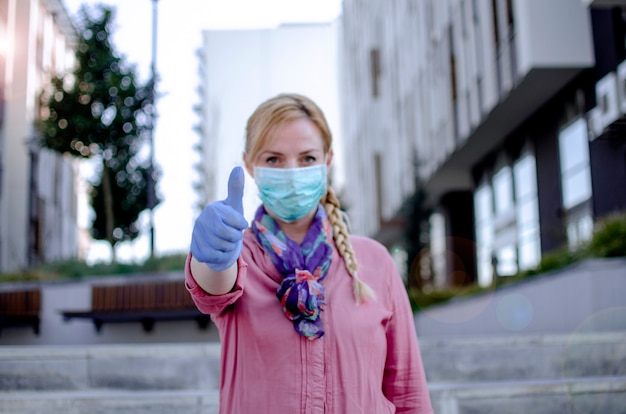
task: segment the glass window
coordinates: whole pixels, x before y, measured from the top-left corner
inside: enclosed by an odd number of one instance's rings
[[[528,200],[525,202],[520,202],[517,207],[517,219],[518,227],[523,231],[524,228],[533,228],[538,227],[538,219],[537,202],[536,198],[534,199]]]
[[[501,166],[491,180],[484,179],[474,193],[477,253],[478,285],[488,286],[495,276],[506,276],[515,275],[519,271],[536,267],[541,256],[536,167],[535,157],[529,148],[511,165],[506,165],[503,158],[500,163]]]
[[[536,164],[534,156],[530,153],[526,153],[514,164],[514,174],[516,206],[517,237],[518,249],[518,263],[520,270],[524,270],[536,267],[540,260],[540,243],[537,187],[536,178]]]
[[[562,177],[563,193],[563,202],[564,208],[569,209],[587,200],[591,197],[591,180],[589,168],[577,171]]]
[[[446,283],[446,239],[445,220],[442,214],[438,213],[433,213],[430,218],[430,240],[431,246],[432,264],[435,282],[435,287],[444,286]]]
[[[514,164],[515,186],[516,199],[521,200],[529,198],[537,198],[536,170],[536,166],[534,156],[530,154],[525,154]]]
[[[520,270],[526,270],[536,268],[541,259],[539,231],[532,231],[531,232],[519,234],[519,244],[518,248],[519,254],[518,262]]]
[[[498,276],[511,276],[517,274],[517,267],[516,250],[514,245],[506,245],[497,249],[495,253],[496,261],[496,269]]]
[[[574,249],[592,237],[593,229],[593,221],[590,214],[585,214],[580,217],[575,217],[569,220],[566,228],[569,248]]]
[[[488,184],[484,183],[477,188],[474,194],[477,252],[477,264],[478,282],[480,286],[488,286],[492,283],[493,277],[492,259],[493,243],[493,200],[491,188]]]
[[[561,131],[559,138],[559,148],[561,167],[561,175],[563,194],[563,205],[565,209],[571,208],[590,198],[591,196],[591,184],[589,160],[589,149],[587,128],[586,121],[582,118],[580,118]]]
[[[483,184],[477,190],[475,194],[475,215],[477,221],[484,221],[491,220],[493,214],[491,189],[487,185]]]
[[[498,215],[509,212],[513,207],[514,202],[513,199],[513,194],[511,172],[511,168],[507,166],[500,169],[493,177],[493,186],[495,198],[495,209],[496,215]]]
[[[505,164],[497,171],[492,180],[495,210],[494,225],[494,236],[493,245],[495,250],[492,250],[493,262],[497,276],[505,276],[514,275],[517,271],[517,254],[516,250],[517,236],[517,231],[515,219],[516,208],[513,193],[513,183],[512,170],[509,165]],[[506,162],[502,156],[502,163]]]
[[[566,229],[569,247],[574,248],[589,239],[592,234],[593,223],[590,200],[592,192],[587,125],[584,118],[579,118],[559,133],[559,151],[561,167],[561,175],[563,207],[566,212]]]

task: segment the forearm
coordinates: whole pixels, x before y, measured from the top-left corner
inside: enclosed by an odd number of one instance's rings
[[[191,273],[194,279],[203,290],[211,295],[221,295],[231,292],[237,279],[238,267],[237,262],[233,263],[233,265],[224,271],[218,272],[211,269],[204,263],[198,261],[192,257],[190,263],[190,267]]]

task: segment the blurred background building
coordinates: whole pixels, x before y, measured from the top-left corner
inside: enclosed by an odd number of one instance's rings
[[[0,0],[0,234],[0,271],[12,271],[45,262],[76,258],[78,253],[77,194],[77,164],[70,159],[39,148],[34,142],[36,131],[34,124],[39,115],[39,95],[44,85],[48,84],[53,75],[65,73],[72,68],[76,38],[75,28],[61,1],[57,0]]]
[[[197,128],[200,138],[199,150],[200,154],[198,192],[198,212],[209,202],[226,198],[228,177],[233,166],[242,164],[247,119],[261,102],[277,94],[287,92],[307,95],[317,102],[324,111],[334,135],[336,156],[341,157],[341,134],[339,110],[338,63],[338,22],[327,23],[288,24],[266,29],[232,30],[203,30],[203,44],[198,53],[200,64],[200,85],[198,89],[200,97],[197,112],[200,119]],[[252,219],[259,203],[253,179],[246,173],[246,182],[244,194],[244,213],[248,220]],[[333,170],[333,180],[339,186],[342,180],[341,170]]]
[[[611,212],[626,209],[626,162],[624,132],[626,62],[624,0],[450,0],[396,1],[389,5],[374,1],[344,0],[342,20],[328,23],[284,25],[274,29],[204,31],[199,58],[199,154],[198,207],[226,195],[227,176],[232,165],[241,164],[246,120],[259,102],[284,90],[309,95],[325,109],[335,136],[336,161],[332,179],[348,212],[354,232],[376,237],[393,251],[403,248],[401,207],[422,181],[434,213],[429,219],[433,285],[491,283],[495,275],[504,276],[535,267],[544,255],[563,246],[575,246],[589,238],[595,222]],[[76,162],[33,146],[39,92],[53,74],[71,70],[76,32],[60,0],[0,0],[0,84],[2,95],[0,110],[0,271],[15,270],[39,263],[80,257],[77,200],[80,190]],[[244,205],[248,219],[258,204],[253,183],[248,175]]]
[[[407,0],[390,2],[343,0],[342,94],[345,148],[350,148],[346,163],[346,194],[355,231],[377,237],[390,248],[401,244],[399,212],[403,202],[415,189],[416,176],[422,181],[434,213],[430,218],[430,242],[433,265],[432,283],[436,286],[471,284],[489,285],[496,275],[504,276],[535,267],[544,254],[567,245],[573,247],[590,237],[595,221],[610,213],[626,209],[626,136],[622,125],[626,108],[626,20],[624,0],[583,1],[561,0]]]

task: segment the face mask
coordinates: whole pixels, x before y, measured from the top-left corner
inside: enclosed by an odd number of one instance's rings
[[[254,178],[259,191],[259,196],[266,207],[284,222],[290,223],[303,217],[316,207],[321,199],[327,192],[326,163],[309,167],[288,169],[258,167],[254,167]]]

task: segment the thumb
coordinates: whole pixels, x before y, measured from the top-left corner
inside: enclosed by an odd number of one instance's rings
[[[243,206],[242,202],[245,178],[243,170],[239,165],[231,171],[228,183],[228,197],[224,200],[226,204],[230,206],[242,215],[243,215]]]

